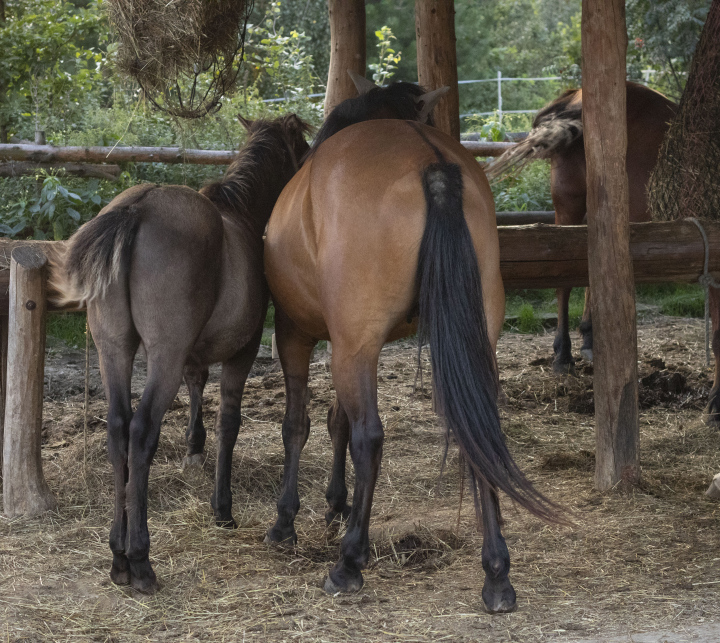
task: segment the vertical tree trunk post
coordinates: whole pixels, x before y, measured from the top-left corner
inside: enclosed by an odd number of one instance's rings
[[[347,71],[351,70],[362,76],[366,74],[366,17],[364,0],[328,0],[331,40],[331,51],[324,111],[326,117],[336,105],[344,100],[357,97],[357,91]]]
[[[627,40],[624,0],[582,0],[583,108],[582,112],[587,170],[587,200],[589,281],[593,299],[594,387],[596,427],[596,461],[595,484],[599,490],[607,490],[617,485],[627,488],[637,484],[640,476],[639,449],[637,347],[634,281],[629,246],[629,198],[626,169],[627,132],[626,121],[626,58]]]
[[[442,98],[434,110],[435,126],[458,140],[460,136],[458,83],[456,49],[454,0],[416,0],[415,9],[416,21],[418,82],[430,91],[446,85],[451,90]]]
[[[7,372],[10,385],[6,398],[3,473],[4,513],[8,518],[22,515],[33,516],[56,508],[57,503],[44,478],[41,457],[41,441],[44,370],[46,301],[46,257],[39,249],[26,246],[13,249],[11,257],[8,352]]]
[[[2,477],[3,465],[4,424],[4,416],[6,403],[7,385],[7,360],[8,338],[8,315],[0,315],[0,478]]]

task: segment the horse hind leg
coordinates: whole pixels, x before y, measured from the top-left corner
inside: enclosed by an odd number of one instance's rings
[[[206,432],[203,422],[202,397],[209,374],[208,367],[187,364],[184,371],[184,379],[187,386],[190,398],[190,415],[188,425],[185,433],[187,452],[182,464],[183,469],[192,466],[202,466],[204,448],[206,440]]]
[[[286,411],[282,426],[282,434],[285,454],[281,494],[277,504],[278,517],[274,526],[269,529],[265,539],[265,543],[297,543],[297,536],[294,526],[294,521],[300,507],[298,488],[299,461],[301,452],[308,438],[310,429],[310,421],[307,411],[309,366],[312,353],[316,341],[300,331],[288,317],[276,305],[276,341],[285,379],[286,395]]]
[[[113,468],[115,498],[114,515],[109,537],[109,543],[113,558],[110,574],[111,579],[115,584],[124,585],[131,583],[130,568],[126,553],[127,522],[126,503],[126,487],[129,472],[128,465],[129,428],[133,415],[131,404],[131,380],[134,357],[139,344],[139,338],[133,326],[126,297],[116,291],[117,287],[111,287],[100,311],[92,301],[88,307],[88,321],[99,356],[101,374],[108,405],[107,420],[108,456]]]
[[[345,479],[346,467],[346,457],[350,434],[350,427],[347,415],[336,397],[328,412],[327,425],[333,448],[333,462],[331,478],[326,493],[328,508],[325,518],[328,525],[340,520],[348,520],[351,510],[347,503],[348,492]]]
[[[350,428],[350,451],[355,471],[355,482],[352,508],[348,520],[346,533],[342,540],[340,558],[330,571],[324,586],[326,593],[349,592],[361,590],[364,581],[361,571],[367,565],[370,553],[369,542],[369,526],[372,501],[381,463],[384,433],[377,406],[377,362],[381,346],[365,347],[359,352],[346,350],[342,342],[333,342],[333,378],[339,402],[347,415]]]
[[[709,297],[709,306],[712,323],[712,348],[715,362],[714,379],[713,384],[708,397],[708,402],[704,412],[705,416],[705,420],[708,425],[720,427],[720,289],[710,287],[708,295]]]
[[[590,288],[585,288],[585,301],[583,313],[579,328],[583,341],[580,352],[582,357],[589,362],[593,362],[593,345],[592,322],[591,299]]]
[[[231,489],[232,455],[242,421],[241,414],[241,405],[245,384],[258,350],[263,328],[261,324],[250,342],[235,356],[223,364],[221,380],[221,399],[216,430],[217,456],[215,489],[211,501],[217,526],[228,528],[236,528],[237,524],[232,516],[232,498]]]
[[[558,323],[556,336],[553,343],[555,358],[553,364],[553,370],[557,373],[567,373],[572,371],[574,362],[572,357],[571,342],[569,331],[569,299],[571,292],[571,288],[557,288],[558,314]]]
[[[481,479],[478,483],[478,492],[482,509],[483,527],[482,565],[486,574],[482,592],[483,601],[487,611],[491,613],[500,613],[511,612],[516,609],[516,593],[509,580],[508,576],[510,565],[509,552],[500,528],[500,509],[496,490]]]

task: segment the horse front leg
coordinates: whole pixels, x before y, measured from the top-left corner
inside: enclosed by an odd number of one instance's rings
[[[364,355],[344,350],[342,343],[333,344],[333,377],[339,401],[348,417],[350,428],[350,451],[355,471],[355,482],[352,507],[348,521],[346,535],[342,538],[340,559],[330,571],[323,587],[327,593],[360,591],[364,582],[361,570],[366,567],[369,560],[369,523],[374,491],[380,469],[384,437],[384,433],[377,406],[377,362],[380,348]]]
[[[347,447],[349,442],[350,428],[348,417],[336,397],[328,412],[327,425],[333,448],[333,461],[331,478],[326,493],[328,508],[325,515],[326,523],[329,525],[338,520],[345,520],[349,517],[351,510],[347,503],[348,492],[345,479]]]
[[[241,403],[246,381],[258,351],[263,329],[261,324],[253,337],[234,357],[223,364],[221,379],[221,398],[219,414],[216,428],[217,455],[215,488],[211,501],[217,526],[228,528],[236,528],[237,524],[232,516],[232,495],[231,490],[232,456],[241,424]]]
[[[497,491],[481,479],[478,483],[478,491],[482,508],[483,530],[482,563],[486,575],[482,591],[482,596],[485,607],[489,613],[498,613],[511,612],[516,609],[516,593],[509,580],[508,576],[510,565],[509,552],[500,528],[501,522]]]
[[[558,323],[556,336],[553,345],[555,356],[553,364],[553,370],[557,373],[561,373],[565,374],[572,370],[574,361],[572,357],[571,342],[569,331],[569,299],[571,292],[571,288],[557,288],[558,316]]]
[[[709,287],[709,306],[712,323],[712,348],[715,361],[714,379],[712,387],[709,394],[708,401],[705,411],[705,420],[707,424],[714,426],[720,427],[720,289]]]
[[[310,421],[307,411],[309,366],[312,353],[316,341],[300,331],[288,317],[276,305],[276,341],[284,375],[286,391],[286,411],[282,425],[282,435],[284,447],[284,467],[281,493],[277,503],[278,516],[275,525],[269,529],[265,539],[266,543],[297,543],[297,536],[294,526],[294,521],[300,507],[300,501],[298,491],[298,479],[300,454],[308,438],[310,429]]]
[[[193,364],[185,366],[184,373],[184,379],[188,389],[190,400],[190,415],[188,425],[185,433],[187,452],[182,464],[183,469],[189,466],[201,466],[203,461],[203,455],[206,438],[206,431],[203,421],[202,399],[204,390],[209,374],[209,368]]]

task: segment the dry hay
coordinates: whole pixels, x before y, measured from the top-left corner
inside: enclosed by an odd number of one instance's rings
[[[119,39],[116,63],[118,70],[136,80],[157,107],[179,117],[192,118],[202,116],[217,109],[222,96],[232,91],[236,83],[238,71],[237,63],[242,57],[246,23],[253,6],[252,0],[108,0],[107,4],[110,21]],[[202,90],[198,86],[198,79],[201,73],[212,79]],[[184,100],[181,86],[189,79],[192,88],[185,91]],[[159,95],[163,96],[161,103],[155,98]]]
[[[720,508],[702,493],[719,466],[720,435],[699,420],[712,372],[702,364],[702,323],[661,317],[639,326],[640,375],[681,373],[686,381],[682,390],[650,391],[642,383],[641,444],[643,487],[629,496],[592,490],[593,429],[591,364],[578,363],[578,377],[553,375],[549,363],[553,336],[505,334],[498,351],[505,402],[501,412],[511,448],[521,466],[543,491],[572,510],[575,529],[550,528],[504,502],[505,532],[512,559],[511,577],[519,596],[518,612],[492,617],[483,612],[480,594],[483,576],[472,504],[466,499],[458,515],[460,477],[453,451],[442,481],[438,479],[444,443],[427,391],[413,392],[416,350],[411,344],[395,344],[381,353],[379,402],[387,436],[371,526],[371,559],[364,589],[356,595],[330,597],[319,586],[337,557],[339,533],[325,527],[324,514],[331,450],[324,419],[334,392],[324,353],[312,364],[310,413],[313,428],[301,461],[299,546],[281,550],[261,543],[265,530],[273,522],[284,454],[279,431],[285,403],[281,375],[271,360],[258,360],[247,386],[244,424],[236,448],[232,483],[237,531],[215,528],[209,503],[213,477],[214,433],[208,433],[208,460],[200,471],[180,471],[189,398],[183,389],[166,417],[150,482],[149,521],[152,560],[164,588],[150,599],[110,583],[107,541],[112,511],[112,481],[104,437],[105,402],[99,393],[92,396],[87,470],[82,464],[82,352],[69,353],[49,359],[43,458],[47,477],[58,496],[60,511],[35,520],[0,521],[0,625],[7,640],[208,641],[567,641],[654,628],[672,630],[720,619],[718,592]],[[216,369],[206,392],[206,422],[210,427],[219,402]],[[95,365],[91,377],[93,392],[100,389]]]

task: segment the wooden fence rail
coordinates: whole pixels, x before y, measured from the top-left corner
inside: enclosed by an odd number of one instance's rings
[[[67,162],[99,163],[140,162],[182,163],[212,165],[229,165],[237,154],[236,150],[211,150],[185,149],[174,147],[59,147],[48,145],[18,144],[0,144],[0,160],[29,161],[38,163]],[[511,142],[494,142],[462,141],[462,145],[477,157],[498,156],[516,144]]]

